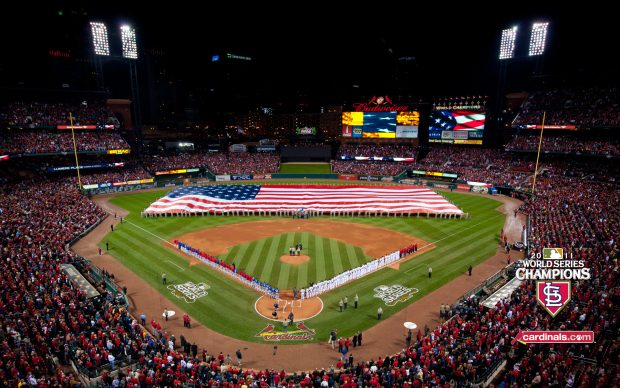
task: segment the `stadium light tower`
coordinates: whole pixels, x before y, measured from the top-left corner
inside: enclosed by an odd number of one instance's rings
[[[530,38],[529,48],[528,55],[533,56],[541,55],[544,53],[546,44],[548,28],[549,22],[535,22],[532,26]]]
[[[110,52],[108,36],[107,27],[104,23],[98,22],[90,22],[92,37],[93,46],[95,55],[109,56]]]
[[[138,128],[141,126],[141,117],[138,76],[137,71],[138,50],[136,36],[136,30],[131,26],[123,23],[120,27],[121,48],[122,50],[121,55],[115,52],[112,56],[109,44],[107,24],[91,20],[90,24],[92,35],[93,47],[93,51],[95,55],[94,62],[96,69],[98,86],[102,89],[104,87],[102,62],[105,58],[106,62],[119,60],[124,63],[128,64],[130,80],[133,115],[133,121]],[[119,35],[113,34],[114,39]],[[119,47],[115,44],[114,47]]]
[[[500,60],[508,59],[512,59],[514,57],[515,45],[518,27],[514,25],[514,27],[502,30],[501,40],[500,44],[499,57]]]
[[[121,30],[122,54],[124,58],[133,59],[138,59],[138,54],[135,29],[127,25],[122,25]]]

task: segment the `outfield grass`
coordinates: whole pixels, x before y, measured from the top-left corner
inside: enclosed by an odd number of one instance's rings
[[[376,310],[381,304],[385,319],[406,306],[402,302],[390,308],[373,296],[375,286],[396,284],[419,289],[419,293],[405,303],[411,303],[465,272],[468,266],[480,263],[495,253],[500,231],[504,222],[504,216],[495,210],[501,203],[490,198],[453,193],[442,193],[472,217],[467,220],[451,220],[430,218],[384,217],[337,217],[338,221],[357,222],[390,229],[416,236],[428,242],[436,242],[436,248],[402,264],[399,271],[387,268],[321,296],[325,306],[321,314],[305,323],[317,332],[316,341],[325,341],[331,328],[338,329],[339,335],[350,336],[358,330],[364,330],[376,324]],[[167,191],[163,190],[121,195],[110,201],[130,211],[126,221],[101,241],[101,247],[109,240],[112,255],[144,279],[164,296],[187,311],[196,319],[213,329],[229,336],[251,341],[261,342],[255,335],[268,323],[254,312],[254,303],[258,296],[256,292],[228,279],[220,273],[202,265],[189,267],[187,259],[163,245],[161,239],[168,239],[189,232],[218,225],[260,220],[269,217],[213,217],[141,218],[139,213]],[[161,283],[162,272],[168,273],[169,283],[204,282],[211,287],[207,296],[190,305],[173,296]],[[350,309],[339,314],[338,300],[347,295],[351,301],[357,292],[361,303],[357,310]],[[427,279],[427,265],[433,266],[433,279]]]
[[[280,163],[280,173],[331,173],[331,167],[330,163]]]
[[[237,268],[258,278],[282,290],[295,288],[300,289],[307,286],[311,282],[317,282],[331,278],[342,272],[359,266],[372,259],[364,255],[363,250],[359,247],[306,232],[279,234],[271,237],[237,245],[231,248],[225,255],[221,256],[226,262],[235,264]],[[279,258],[284,255],[289,255],[289,248],[301,241],[303,248],[302,254],[310,256],[311,260],[305,263],[297,265],[282,263]]]

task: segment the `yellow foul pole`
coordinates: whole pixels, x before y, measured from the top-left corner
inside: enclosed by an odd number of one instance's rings
[[[535,189],[536,180],[539,162],[540,152],[541,152],[543,135],[544,128],[546,115],[546,111],[543,111],[543,115],[540,134],[539,143],[536,162],[535,170],[532,187],[531,192],[534,193]]]
[[[77,149],[74,130],[74,125],[72,113],[70,112],[70,125],[72,133],[75,161],[78,180],[78,189],[82,189],[81,179],[79,166],[77,153]]]

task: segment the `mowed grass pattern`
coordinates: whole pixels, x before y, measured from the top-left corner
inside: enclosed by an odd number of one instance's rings
[[[415,236],[436,244],[436,248],[402,264],[399,271],[387,268],[321,296],[325,310],[319,315],[305,323],[318,332],[315,341],[326,341],[331,328],[338,329],[339,335],[347,336],[375,325],[377,308],[381,305],[386,319],[406,306],[402,303],[389,307],[373,296],[376,286],[399,284],[420,289],[407,303],[412,303],[465,272],[470,264],[474,267],[494,254],[505,216],[494,209],[502,204],[490,197],[474,196],[455,193],[442,194],[472,216],[467,220],[451,220],[420,217],[339,217],[334,220],[362,223],[390,229]],[[162,241],[188,232],[219,225],[260,220],[267,217],[224,217],[218,216],[198,217],[140,218],[140,212],[167,192],[164,190],[121,195],[111,200],[114,204],[124,207],[131,212],[126,221],[101,241],[102,248],[109,241],[111,254],[131,270],[140,276],[169,300],[166,304],[176,304],[207,326],[223,334],[250,341],[261,342],[255,335],[268,323],[254,312],[254,304],[259,295],[254,291],[231,280],[206,266],[200,265],[189,266],[188,260]],[[240,245],[237,252],[238,257],[248,257],[247,272],[261,275],[268,263],[260,258],[282,247],[285,251],[298,237],[280,236],[274,248],[264,240]],[[341,246],[334,248],[329,240],[317,241],[314,235],[314,254],[306,275],[302,271],[297,278],[302,285],[310,280],[310,273],[315,273],[317,278],[323,278],[340,268],[327,258],[331,249],[347,252],[355,247]],[[169,283],[204,282],[211,287],[208,295],[192,304],[188,304],[172,295],[161,283],[161,272],[167,272]],[[338,300],[348,295],[350,302],[356,292],[360,297],[360,307],[339,313]],[[288,273],[280,271],[281,279],[277,282],[289,282],[294,276],[290,269]],[[310,245],[313,237],[300,235],[305,247]],[[350,267],[359,255],[346,254]],[[427,265],[433,266],[433,278],[427,279]],[[415,315],[407,318],[415,322]],[[157,297],[163,308],[162,297]]]
[[[221,256],[226,262],[235,264],[237,268],[250,274],[281,289],[302,288],[308,286],[309,282],[318,282],[332,277],[346,270],[357,267],[369,260],[361,248],[307,232],[296,232],[275,235],[271,237],[234,246],[226,254]],[[289,248],[301,242],[303,247],[302,254],[309,256],[311,261],[297,265],[282,263],[279,258],[284,255],[289,255]]]

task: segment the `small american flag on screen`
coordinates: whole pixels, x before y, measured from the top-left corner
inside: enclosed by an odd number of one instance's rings
[[[144,212],[148,214],[167,213],[197,213],[204,212],[217,213],[239,211],[298,211],[301,207],[306,211],[328,213],[333,211],[366,212],[455,214],[463,214],[461,210],[441,196],[427,188],[414,186],[344,186],[312,185],[211,185],[209,186],[190,186],[178,188],[153,203]]]
[[[483,130],[485,123],[485,112],[466,110],[455,110],[451,111],[445,110],[431,112],[431,121],[429,125],[429,130],[441,131],[445,130],[464,131],[468,131]]]

